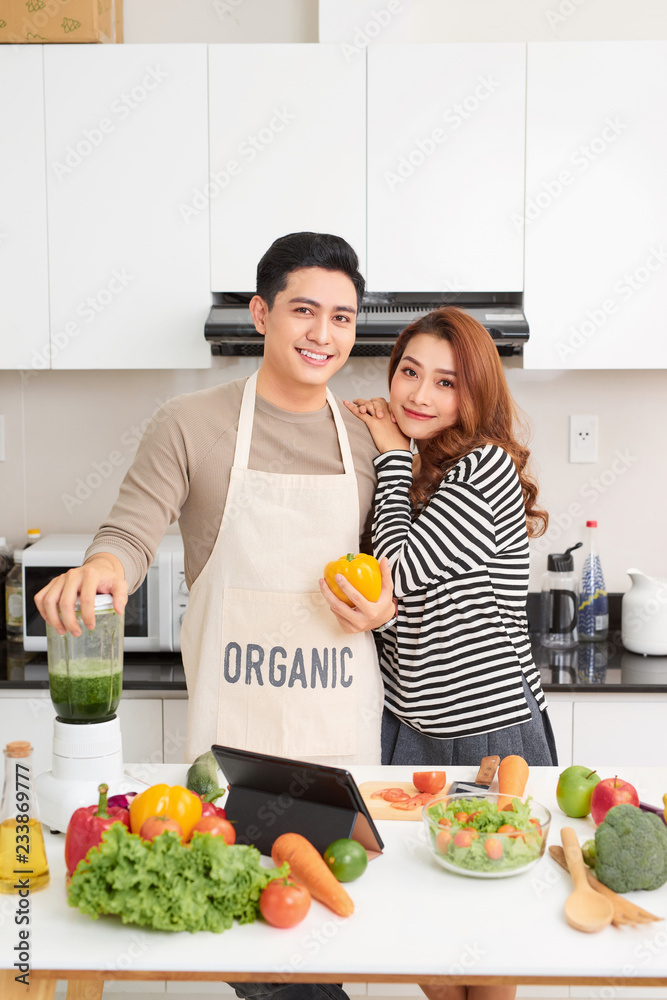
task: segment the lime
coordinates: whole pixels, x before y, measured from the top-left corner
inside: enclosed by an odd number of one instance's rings
[[[341,882],[350,882],[361,876],[366,869],[368,862],[368,856],[366,851],[360,843],[352,839],[342,838],[331,843],[324,852],[324,858],[335,877]]]

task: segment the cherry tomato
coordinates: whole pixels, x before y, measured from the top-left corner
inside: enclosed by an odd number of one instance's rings
[[[472,843],[474,839],[473,833],[477,834],[476,831],[472,831],[468,829],[464,830],[462,829],[457,832],[454,837],[454,846],[468,848]]]
[[[475,818],[481,814],[481,810],[478,810],[474,812],[469,814],[467,818],[467,822],[472,822]]]
[[[462,811],[454,814],[454,819],[459,823],[463,823],[467,822],[468,818],[468,814]]]
[[[236,842],[236,831],[233,825],[226,819],[216,816],[203,816],[193,828],[193,832],[209,833],[215,836],[221,836],[229,846]]]
[[[436,835],[436,848],[441,855],[446,855],[450,844],[452,840],[452,836],[449,830],[444,829]]]
[[[507,834],[516,833],[516,827],[512,825],[508,824],[503,824],[498,828],[497,832],[503,834]]]
[[[277,879],[270,882],[260,894],[259,905],[260,911],[265,920],[273,926],[283,928],[293,927],[304,919],[310,907],[311,901],[310,893],[305,886],[292,883],[285,879]]]
[[[448,828],[452,826],[452,820],[446,817],[443,817],[438,820],[438,825],[443,827]]]
[[[535,833],[538,833],[541,837],[542,831],[540,823],[536,818],[530,818],[529,821],[536,829]]]
[[[479,833],[474,827],[470,827],[466,826],[462,827],[462,831],[466,831],[471,833],[472,835],[472,839],[478,838],[479,834]]]
[[[412,777],[413,783],[419,792],[423,793],[426,792],[434,794],[442,790],[446,783],[446,772],[442,771],[414,772]]]
[[[179,823],[175,820],[165,815],[155,815],[147,818],[141,826],[139,834],[143,840],[152,841],[158,836],[167,831],[171,831],[176,832],[181,840],[183,839],[183,831]]]
[[[497,860],[501,858],[503,853],[503,847],[501,841],[496,838],[491,837],[487,837],[484,844],[486,853],[489,859],[493,860]]]

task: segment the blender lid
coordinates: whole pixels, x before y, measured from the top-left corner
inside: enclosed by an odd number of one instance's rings
[[[113,608],[113,596],[110,594],[97,594],[95,598],[95,612]],[[77,600],[75,604],[75,610],[80,611],[80,600]]]

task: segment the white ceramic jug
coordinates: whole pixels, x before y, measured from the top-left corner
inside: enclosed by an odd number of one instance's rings
[[[632,581],[631,589],[622,597],[622,645],[629,651],[646,655],[667,655],[667,580],[650,577],[634,568],[627,571]]]

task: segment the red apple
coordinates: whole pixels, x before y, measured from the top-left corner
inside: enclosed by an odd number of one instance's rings
[[[609,810],[613,807],[620,804],[629,804],[639,807],[639,798],[636,789],[629,783],[617,777],[604,779],[594,787],[591,798],[591,815],[596,826],[601,824]]]

